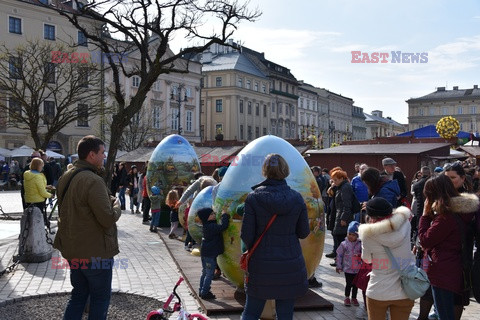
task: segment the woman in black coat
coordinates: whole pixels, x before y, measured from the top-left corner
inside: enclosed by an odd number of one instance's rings
[[[289,187],[285,180],[289,173],[289,168],[284,158],[277,154],[268,154],[262,168],[262,173],[266,180],[253,187],[253,191],[246,197],[241,237],[247,248],[250,249],[263,232],[273,214],[278,214],[271,226],[266,232],[259,245],[250,260],[248,268],[249,274],[248,283],[245,284],[245,290],[247,295],[245,308],[242,316],[242,320],[259,319],[267,299],[276,299],[276,311],[278,319],[293,319],[294,299],[304,295],[308,289],[307,272],[299,240],[307,237],[310,232],[306,206],[301,194]]]

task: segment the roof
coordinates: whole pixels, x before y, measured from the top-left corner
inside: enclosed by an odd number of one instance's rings
[[[411,102],[421,100],[435,100],[456,99],[460,99],[465,98],[469,99],[473,97],[480,97],[480,89],[477,88],[467,89],[445,90],[445,87],[440,87],[436,91],[421,97],[408,99],[407,102]]]
[[[237,52],[233,52],[231,53],[223,54],[212,57],[212,62],[208,63],[204,63],[202,67],[202,71],[207,71],[232,70],[236,70],[240,71],[260,77],[266,78],[266,75],[262,72],[246,57],[244,55]]]
[[[319,150],[308,150],[306,154],[372,154],[384,155],[407,154],[417,154],[427,152],[431,150],[447,147],[447,148],[451,147],[449,143],[408,143],[406,144],[375,144],[353,145],[343,145],[331,148]]]
[[[434,138],[435,137],[440,137],[436,130],[436,126],[434,125],[431,125],[427,126],[410,131],[399,134],[396,136],[410,136],[414,135],[414,137],[421,138],[430,137]],[[470,136],[469,132],[460,131],[457,135],[458,138],[469,138]]]
[[[457,148],[457,150],[461,150],[469,154],[469,155],[476,156],[474,157],[480,156],[480,147],[476,146],[465,146],[465,145]]]
[[[403,128],[403,125],[391,119],[377,116],[365,113],[364,114],[366,123],[367,122],[376,121],[397,126],[402,126]]]
[[[201,164],[210,162],[214,165],[216,165],[223,160],[227,160],[227,163],[229,157],[238,153],[244,146],[216,147],[199,147],[193,146],[194,150]],[[116,158],[116,161],[133,162],[145,162],[149,160],[155,148],[153,147],[141,147]]]

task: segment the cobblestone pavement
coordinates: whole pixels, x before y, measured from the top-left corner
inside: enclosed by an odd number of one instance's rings
[[[120,254],[115,258],[120,259],[128,259],[128,267],[124,269],[118,268],[114,269],[112,286],[114,291],[119,291],[138,294],[159,299],[163,299],[167,297],[174,286],[180,275],[175,263],[169,254],[160,236],[148,231],[148,226],[142,225],[141,215],[131,215],[129,211],[124,211],[118,223]],[[51,294],[70,291],[69,271],[65,269],[52,269],[50,261],[41,263],[31,264],[24,263],[19,265],[14,272],[0,278],[0,304],[13,302],[17,299],[44,294]],[[323,283],[323,288],[313,289],[334,304],[334,311],[320,311],[296,312],[293,319],[356,319],[356,314],[360,307],[343,307],[344,276],[336,274],[334,268],[329,265],[331,259],[323,258],[316,272],[317,279]],[[0,220],[0,270],[10,264],[12,256],[16,253],[18,243],[17,238],[19,227],[19,221]],[[21,203],[19,191],[10,192],[0,192],[0,204],[6,213],[17,213],[21,211]],[[182,284],[178,291],[184,302],[187,310],[194,312],[198,310],[199,306],[186,285]],[[480,319],[480,306],[473,301],[466,309],[462,319]],[[239,314],[226,315],[211,317],[211,319],[240,319]],[[328,234],[325,246],[325,252],[331,252],[333,239]],[[418,312],[418,302],[413,308],[411,319],[416,319]],[[59,253],[55,250],[54,257],[59,257]]]

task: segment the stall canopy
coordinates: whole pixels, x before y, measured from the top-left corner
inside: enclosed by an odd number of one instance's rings
[[[34,150],[34,149],[25,145],[22,146],[11,151],[10,157],[27,157],[31,156],[31,155]]]
[[[55,152],[51,150],[47,150],[46,153],[49,159],[51,157],[57,159],[61,159],[65,158],[65,156],[56,152]]]
[[[11,156],[11,150],[3,148],[0,148],[0,157],[7,158]]]
[[[410,131],[399,134],[396,136],[402,136],[404,137],[413,136],[417,138],[436,138],[440,137],[436,130],[436,129],[435,125],[431,125],[427,126]],[[463,139],[469,139],[470,135],[470,133],[462,131],[459,131],[457,135],[458,138]]]

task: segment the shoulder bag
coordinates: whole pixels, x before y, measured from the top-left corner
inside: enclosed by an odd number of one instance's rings
[[[248,283],[248,267],[249,261],[252,255],[256,249],[263,237],[266,232],[270,227],[273,222],[276,218],[278,214],[274,214],[269,221],[263,232],[253,245],[251,249],[249,249],[242,254],[240,258],[240,268],[245,271],[245,283]]]
[[[404,269],[400,269],[400,267],[397,261],[391,251],[389,247],[383,246],[388,256],[392,263],[392,267],[398,271],[400,275],[401,284],[402,288],[409,299],[414,300],[423,296],[429,287],[430,283],[426,272],[422,269],[413,264],[408,266]]]

